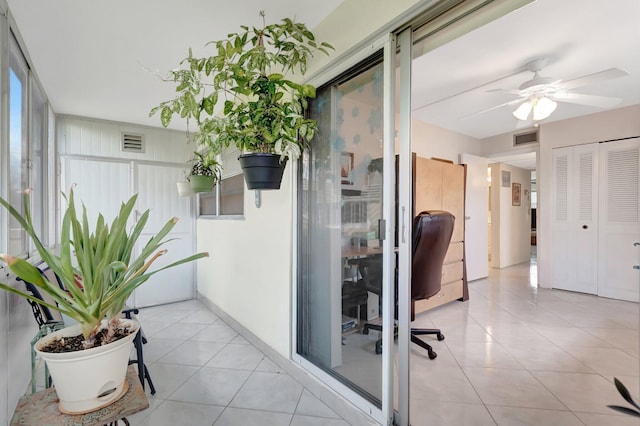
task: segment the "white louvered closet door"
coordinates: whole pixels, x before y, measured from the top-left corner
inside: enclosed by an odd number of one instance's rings
[[[89,224],[95,224],[98,214],[102,214],[109,224],[118,213],[121,203],[127,201],[131,195],[131,188],[132,172],[130,162],[68,157],[63,157],[62,161],[61,186],[61,192],[68,194],[71,187],[74,186],[74,198],[78,213],[82,214],[82,205],[86,205]],[[66,202],[61,196],[60,205],[63,213],[66,206]]]
[[[553,149],[553,166],[554,186],[553,197],[552,270],[552,287],[560,289],[596,294],[598,290],[598,213],[597,154],[598,144],[589,144],[573,147]]]
[[[151,269],[153,270],[195,253],[195,233],[193,217],[193,206],[192,197],[179,197],[174,183],[183,179],[184,166],[177,166],[150,164],[136,164],[136,190],[139,194],[137,208],[140,214],[147,209],[151,210],[148,222],[138,242],[138,252],[150,238],[162,228],[168,219],[176,216],[179,220],[168,237],[171,241],[163,247],[169,251],[154,263]],[[134,304],[138,307],[150,306],[191,299],[195,296],[195,263],[191,262],[163,271],[152,277],[134,292]]]
[[[63,157],[61,186],[66,193],[72,184],[77,184],[74,191],[77,205],[86,204],[89,222],[94,224],[99,211],[110,224],[118,212],[121,203],[127,201],[133,193],[139,193],[136,209],[138,215],[148,208],[152,210],[144,232],[140,237],[136,249],[136,255],[153,234],[157,233],[170,217],[178,217],[179,221],[173,229],[169,237],[175,239],[164,246],[170,251],[153,264],[152,270],[195,253],[195,240],[194,209],[192,197],[178,197],[175,183],[183,179],[184,167],[155,163],[141,163],[134,161],[70,157]],[[138,307],[143,307],[190,299],[195,296],[195,263],[190,263],[162,272],[151,278],[134,292],[130,305]],[[137,217],[131,219],[130,226],[133,226]],[[65,203],[62,199],[60,204],[64,209]]]
[[[599,279],[598,294],[607,297],[632,301],[638,301],[639,294],[637,273],[632,266],[637,263],[637,250],[633,248],[633,243],[639,241],[640,235],[639,213],[640,187],[639,183],[640,171],[640,138],[600,144],[600,186],[599,267]]]

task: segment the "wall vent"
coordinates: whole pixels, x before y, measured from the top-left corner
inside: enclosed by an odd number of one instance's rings
[[[144,153],[144,135],[132,133],[122,132],[122,151],[127,152]]]
[[[538,141],[538,129],[532,131],[528,131],[524,133],[514,134],[513,137],[513,146],[519,146],[528,144],[537,143]]]

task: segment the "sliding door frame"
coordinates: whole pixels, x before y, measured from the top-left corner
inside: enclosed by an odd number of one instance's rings
[[[387,34],[369,44],[338,67],[333,68],[331,73],[321,73],[325,78],[312,79],[308,83],[318,86],[368,58],[383,50],[384,83],[383,88],[383,124],[384,128],[383,145],[384,158],[383,183],[383,218],[386,224],[384,231],[383,252],[383,294],[393,294],[395,261],[394,254],[395,164],[394,158],[395,134],[395,66],[396,40],[394,34]],[[393,342],[393,317],[394,301],[392,297],[383,297],[382,307],[383,325],[383,339],[382,370],[382,398],[380,407],[370,401],[348,386],[297,353],[298,339],[298,317],[294,306],[293,316],[291,359],[366,413],[382,424],[392,425],[394,416],[393,401],[393,374],[394,345],[385,342]],[[293,285],[292,301],[298,301],[298,286]],[[295,234],[293,244],[299,246],[299,237]],[[297,283],[297,271],[295,271],[293,283]]]

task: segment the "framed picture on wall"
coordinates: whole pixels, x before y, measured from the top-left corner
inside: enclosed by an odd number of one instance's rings
[[[507,188],[511,186],[511,175],[510,171],[501,171],[501,186]]]
[[[340,171],[341,179],[341,183],[347,185],[353,185],[354,181],[353,178],[354,158],[354,154],[349,152],[342,152],[340,159],[340,165],[341,169]]]
[[[521,184],[519,183],[513,183],[512,186],[512,206],[520,206],[521,204]]]

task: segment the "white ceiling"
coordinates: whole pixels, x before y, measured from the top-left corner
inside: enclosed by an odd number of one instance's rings
[[[228,33],[240,31],[239,25],[261,26],[260,10],[265,10],[267,23],[277,22],[284,17],[291,17],[313,28],[344,0],[273,0],[269,1],[249,0],[227,2],[207,0],[111,0],[107,1],[49,0],[8,0],[9,6],[24,40],[38,76],[56,113],[98,118],[160,127],[159,117],[148,118],[149,110],[161,102],[172,98],[175,93],[174,86],[161,80],[170,70],[178,67],[180,60],[186,57],[191,46],[195,54],[215,53],[211,47],[205,48],[207,42],[224,38]],[[184,128],[179,119],[175,121],[173,128]]]
[[[265,9],[268,22],[291,16],[313,28],[344,0],[279,0],[265,1],[251,0],[225,3],[202,0],[179,2],[171,0],[112,0],[107,2],[67,0],[7,0],[39,77],[56,113],[99,118],[159,127],[159,117],[148,118],[148,110],[173,96],[173,86],[161,81],[159,76],[176,67],[191,46],[196,54],[204,54],[206,42],[224,37],[228,32],[237,31],[240,24],[260,25],[259,10]],[[575,89],[579,93],[613,96],[623,99],[617,107],[640,103],[640,0],[537,0],[532,3],[486,26],[471,32],[416,59],[413,71],[413,101],[415,118],[480,139],[513,131],[522,125],[510,114],[515,107],[504,107],[482,114],[464,116],[514,99],[512,95],[486,92],[493,88],[514,89],[533,76],[522,68],[530,60],[546,56],[548,63],[541,75],[566,80],[611,68],[620,68],[630,76]],[[546,122],[598,112],[597,108],[562,103]]]
[[[471,32],[414,60],[412,100],[415,118],[480,139],[499,134],[512,132],[519,127],[530,127],[533,123],[519,122],[511,113],[517,106],[506,106],[481,114],[473,114],[515,99],[513,95],[487,91],[493,89],[516,89],[524,82],[532,78],[533,74],[523,68],[526,63],[538,58],[548,58],[548,62],[540,75],[566,80],[616,67],[626,72],[629,76],[573,89],[575,93],[616,97],[622,99],[616,108],[640,103],[640,0],[537,0],[485,26]],[[561,102],[551,116],[540,123],[550,122],[602,111],[598,108]]]

